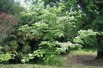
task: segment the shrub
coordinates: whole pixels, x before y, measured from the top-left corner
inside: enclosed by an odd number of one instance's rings
[[[73,34],[72,33],[73,29],[77,28],[75,27],[80,27],[76,24],[80,24],[80,19],[81,15],[78,15],[82,13],[81,11],[77,12],[65,12],[62,16],[62,8],[60,7],[54,7],[44,8],[44,6],[43,5],[38,8],[38,11],[36,5],[35,5],[27,12],[22,12],[20,18],[20,19],[17,30],[7,38],[7,42],[5,47],[4,45],[4,52],[9,52],[10,54],[14,54],[15,56],[13,60],[15,60],[15,62],[20,62],[25,63],[30,61],[28,60],[31,60],[36,59],[34,60],[42,59],[43,61],[48,63],[50,60],[56,56],[60,55],[62,53],[66,53],[66,52],[71,50],[75,48],[78,48],[78,44],[73,44],[69,42],[68,43],[67,45],[63,44],[62,45],[57,43],[56,41],[59,41],[60,38],[65,38],[67,42],[68,41],[68,37],[70,39],[69,37],[72,37]],[[78,21],[79,18],[79,23]],[[35,60],[34,62],[36,62]]]
[[[0,54],[0,63],[3,62],[5,63],[6,62],[10,60],[11,58],[12,60],[12,57],[10,53],[6,53],[4,54]]]
[[[8,35],[13,31],[14,27],[17,23],[16,19],[14,19],[14,17],[12,15],[2,12],[0,14],[0,45],[2,43],[5,38],[7,38]]]
[[[78,36],[74,38],[73,42],[74,40],[74,42],[79,44],[83,46],[85,48],[91,48],[89,47],[96,48],[97,47],[96,40],[97,42],[96,37],[96,35],[100,33],[96,32],[92,31],[94,30],[89,29],[87,30],[82,30],[78,31]],[[95,44],[94,45],[94,43],[95,43]]]

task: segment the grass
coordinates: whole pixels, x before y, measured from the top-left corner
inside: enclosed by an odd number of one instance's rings
[[[83,50],[75,50],[70,52],[70,55],[91,55],[96,56],[97,55],[97,51],[95,50],[81,49]]]
[[[101,67],[99,66],[89,66],[81,64],[76,64],[74,65],[68,64],[69,66],[68,67],[64,66],[65,67],[61,66],[63,67],[59,66],[61,67],[53,66],[46,65],[34,64],[0,64],[0,68],[103,68],[101,65]],[[85,55],[83,56],[88,55],[96,56],[96,51],[87,50],[83,49],[84,50],[76,50],[78,51],[75,50],[71,52],[69,53],[71,54],[67,54],[66,57],[68,57],[68,60],[65,60],[65,62],[69,60],[69,56],[72,55],[70,56],[77,55]],[[61,59],[63,59],[62,57]],[[59,58],[60,58],[60,57],[59,56]],[[63,60],[63,62],[64,62],[64,61]],[[90,63],[91,63],[91,62],[90,61]]]
[[[17,64],[5,65],[1,64],[0,67],[1,68],[58,68],[60,67],[52,66],[45,65],[33,64]]]
[[[31,64],[15,64],[11,65],[13,64],[9,65],[2,65],[1,63],[0,68],[103,68],[103,67],[90,66],[86,66],[80,65],[77,66],[73,65],[75,66],[65,67],[61,67],[51,66],[45,65],[41,65],[33,64],[35,65]]]

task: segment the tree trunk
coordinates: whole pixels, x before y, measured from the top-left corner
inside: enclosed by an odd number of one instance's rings
[[[97,50],[98,48],[97,55],[97,59],[103,59],[103,36],[99,36],[101,35],[97,36],[98,47]]]
[[[97,59],[103,59],[103,35],[99,34],[101,35],[97,35],[97,51],[98,49],[97,54]],[[98,26],[99,26],[99,25],[98,24]]]
[[[97,56],[96,59],[103,59],[103,51],[98,50],[97,52]]]

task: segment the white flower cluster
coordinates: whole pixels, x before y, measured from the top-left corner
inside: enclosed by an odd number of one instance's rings
[[[29,54],[27,55],[32,56],[34,55],[29,53]]]
[[[57,51],[62,52],[66,52],[66,51],[70,49],[68,48],[76,48],[77,47],[79,49],[82,47],[78,44],[74,44],[70,42],[66,42],[62,43],[60,42],[56,42],[59,46],[60,44],[60,48],[57,48]]]
[[[24,63],[27,61],[25,59],[21,59],[21,62]]]

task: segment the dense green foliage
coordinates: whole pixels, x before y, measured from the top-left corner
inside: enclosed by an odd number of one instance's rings
[[[30,8],[27,12],[22,12],[20,18],[20,19],[17,30],[10,35],[9,36],[6,40],[8,40],[5,42],[7,42],[1,51],[2,53],[2,51],[6,53],[9,52],[12,57],[11,58],[10,63],[13,59],[14,62],[20,62],[24,63],[27,62],[32,59],[37,60],[33,62],[35,62],[40,59],[45,61],[47,63],[53,59],[53,58],[62,53],[67,53],[65,52],[69,51],[74,48],[76,49],[80,48],[79,44],[74,44],[70,43],[72,42],[70,37],[74,36],[76,35],[72,33],[74,32],[76,33],[79,28],[82,21],[81,19],[83,19],[80,17],[84,16],[82,12],[83,11],[66,12],[62,13],[62,11],[63,7],[59,6],[60,7],[49,7],[45,8],[45,6],[40,4],[43,2],[39,3]],[[70,42],[63,44],[59,42],[68,42],[66,41],[71,41],[71,42]]]
[[[18,16],[20,12],[24,10],[23,9],[18,2],[16,2],[13,0],[0,0],[0,45],[1,45],[3,40],[9,35],[7,34],[11,34],[9,33],[14,30],[14,27],[17,23],[18,18],[17,20],[17,14]]]
[[[96,43],[94,44],[97,44],[98,53],[97,54],[97,58],[102,59],[103,57],[102,55],[103,51],[103,43],[102,45],[103,41],[103,33],[102,35],[103,29],[102,27],[103,23],[103,19],[102,21],[103,15],[103,10],[102,12],[103,8],[102,7],[103,7],[103,6],[102,6],[103,2],[102,0],[94,0],[96,1],[92,0],[88,1],[90,0],[85,1],[87,0],[84,1],[78,0],[79,3],[78,3],[84,12],[85,12],[86,16],[85,23],[86,29],[90,29],[94,30],[94,31],[99,33],[100,34],[96,34]]]
[[[18,3],[13,0],[0,0],[0,12],[4,12],[12,14],[17,14],[21,11],[24,9],[18,4],[20,3]]]
[[[95,0],[88,1],[90,0],[83,0],[85,1],[79,0],[66,0],[62,1],[56,0],[58,1],[52,0],[36,0],[35,4],[33,0],[31,3],[33,3],[29,5],[29,9],[20,13],[18,24],[16,27],[15,31],[12,31],[10,35],[8,35],[8,38],[6,38],[3,45],[1,45],[0,54],[0,62],[5,62],[5,61],[17,63],[21,63],[19,62],[25,63],[30,61],[32,62],[43,61],[47,63],[48,63],[60,54],[68,52],[74,49],[80,49],[82,46],[87,48],[94,47],[101,51],[101,50],[103,50],[102,42],[103,44],[102,32],[103,28],[102,27],[103,23],[102,16],[103,18],[103,13],[101,3],[102,1]],[[15,5],[14,2],[10,2],[13,0],[3,0],[5,1],[1,2],[0,3],[8,3],[6,4],[1,6],[1,11],[6,12],[13,14],[18,13],[19,10],[14,5]],[[7,6],[7,5],[11,7],[9,9]],[[6,59],[3,57],[7,57]],[[13,9],[13,13],[12,11]]]
[[[96,48],[97,48],[97,44],[96,35],[100,33],[96,32],[93,32],[95,31],[89,29],[87,30],[82,30],[78,31],[78,36],[73,39],[74,42],[80,44],[85,48],[93,48],[91,49]]]

